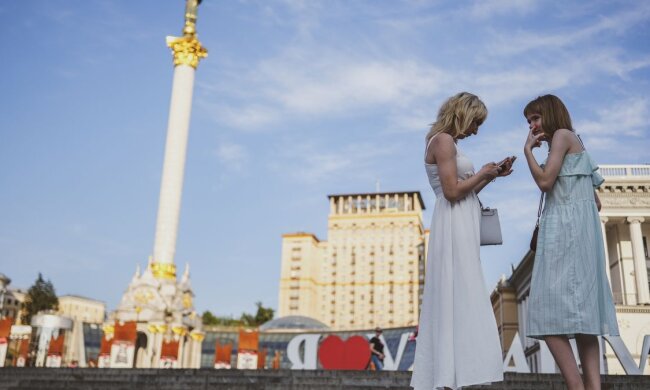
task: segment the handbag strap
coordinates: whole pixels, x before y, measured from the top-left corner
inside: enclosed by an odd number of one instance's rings
[[[489,207],[485,208],[480,200],[480,199],[477,194],[477,199],[479,203],[481,211],[487,210],[491,210],[490,209]]]
[[[541,215],[543,208],[544,197],[545,193],[543,191],[540,196],[540,198],[538,210],[536,225],[538,228]]]
[[[577,137],[583,148],[583,150],[586,150],[586,148],[579,134],[577,132],[575,133]]]

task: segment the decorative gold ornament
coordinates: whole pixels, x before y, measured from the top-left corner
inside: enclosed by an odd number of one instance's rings
[[[152,333],[165,333],[167,330],[167,325],[163,324],[151,324],[148,326],[148,330]]]
[[[190,333],[190,335],[191,338],[196,341],[201,342],[204,340],[205,336],[205,334],[200,332],[194,332]]]
[[[114,325],[108,324],[106,325],[104,325],[102,329],[103,329],[103,331],[106,336],[111,335],[111,337],[114,333]]]
[[[173,54],[175,66],[182,65],[187,65],[196,69],[200,60],[201,59],[207,57],[207,50],[203,47],[194,34],[188,34],[182,37],[176,37],[168,36],[166,40],[167,42],[167,46],[171,48]]]
[[[172,328],[172,332],[177,335],[183,336],[184,335],[188,332],[187,331],[184,327],[180,326],[173,326]]]
[[[153,295],[152,291],[148,290],[144,291],[139,290],[134,296],[135,301],[139,304],[141,305],[145,305],[149,303],[150,301],[154,299],[154,295]]]
[[[196,28],[195,28],[197,17],[198,6],[200,2],[199,0],[187,0],[186,4],[185,15],[185,26],[183,30],[184,35],[194,35],[196,32]]]
[[[176,269],[175,264],[158,263],[154,262],[151,265],[151,270],[155,278],[169,279],[176,280]]]
[[[187,292],[184,292],[182,300],[183,308],[188,309],[190,309],[192,306],[192,297],[191,293]]]

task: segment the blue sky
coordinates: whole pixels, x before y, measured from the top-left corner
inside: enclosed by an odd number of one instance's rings
[[[527,127],[521,111],[528,101],[543,93],[555,93],[565,101],[590,152],[600,165],[649,163],[650,73],[650,1],[554,1],[532,0],[467,1],[205,0],[199,9],[198,34],[209,54],[197,70],[176,262],[179,269],[190,263],[197,309],[230,316],[253,310],[255,300],[277,307],[282,233],[308,231],[326,240],[327,194],[374,191],[378,180],[382,191],[420,190],[427,206],[423,224],[429,225],[434,197],[423,168],[424,136],[444,98],[463,90],[478,93],[491,111],[478,136],[460,142],[460,148],[472,158],[476,167],[512,154],[519,156],[513,176],[493,182],[481,195],[485,204],[500,208],[505,244],[481,250],[485,276],[489,288],[523,256],[535,221],[538,193],[530,178],[522,153]],[[12,286],[28,288],[40,272],[52,280],[59,294],[77,294],[103,300],[114,310],[138,263],[143,267],[152,251],[173,68],[164,36],[181,34],[185,1],[85,1],[16,0],[0,2],[0,30],[3,40],[0,105],[0,271],[12,278]]]

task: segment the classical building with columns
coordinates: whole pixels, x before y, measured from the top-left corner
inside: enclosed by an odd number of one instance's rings
[[[640,358],[643,339],[644,335],[650,335],[650,290],[648,272],[650,265],[650,257],[648,251],[648,242],[650,235],[650,164],[648,165],[601,165],[599,171],[605,181],[597,191],[602,204],[600,215],[607,265],[606,270],[613,294],[621,337],[635,360]],[[527,297],[529,293],[534,257],[533,252],[528,252],[513,271],[511,277],[500,280],[491,295],[492,302],[500,333],[504,350],[508,350],[514,336],[518,331],[530,367],[535,372],[539,372],[540,356],[540,344],[535,340],[525,337],[526,329]],[[623,374],[624,370],[608,344],[603,341],[600,346],[603,353],[603,370],[609,374]]]
[[[424,281],[425,254],[428,231],[424,229],[422,221],[423,202],[419,191],[329,195],[330,211],[328,218],[328,241],[321,240],[312,233],[292,233],[283,235],[278,316],[301,315],[315,318],[335,330],[366,329],[377,326],[389,327],[414,326],[417,322]]]
[[[640,165],[638,166],[602,166],[600,170],[606,181],[599,189],[598,193],[603,206],[600,214],[609,265],[608,271],[616,305],[629,306],[650,305],[650,290],[648,282],[648,272],[649,262],[647,241],[650,236],[650,165]]]

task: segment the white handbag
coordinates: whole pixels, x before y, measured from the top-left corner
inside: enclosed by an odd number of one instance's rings
[[[481,208],[480,231],[480,246],[489,245],[499,245],[503,244],[499,218],[498,214],[498,210],[483,206],[479,201]]]

